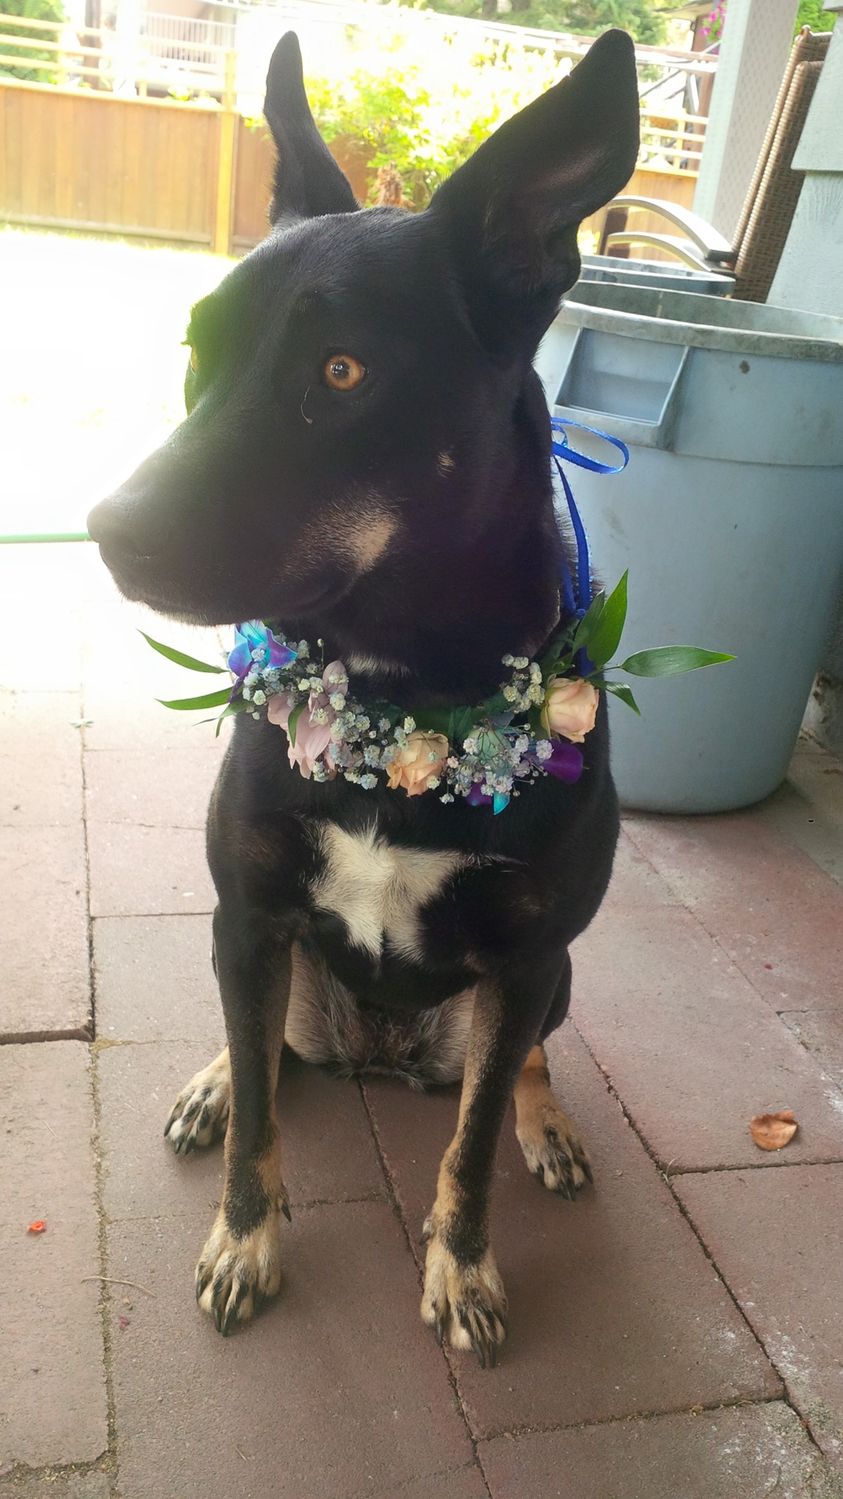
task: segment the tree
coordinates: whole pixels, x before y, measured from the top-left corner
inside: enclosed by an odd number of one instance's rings
[[[657,7],[657,0],[510,0],[506,7],[498,0],[426,0],[431,8],[448,13],[502,20],[538,28],[594,36],[614,25],[629,31],[635,40],[642,43],[657,44],[663,41],[666,33],[664,17]]]

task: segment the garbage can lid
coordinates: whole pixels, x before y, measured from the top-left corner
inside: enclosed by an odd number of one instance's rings
[[[772,357],[784,357],[829,362],[843,362],[843,318],[683,291],[582,280],[567,293],[560,313],[560,320],[599,331],[657,342],[707,348]]]
[[[666,289],[685,290],[708,295],[728,295],[735,287],[734,277],[721,274],[713,269],[706,271],[689,267],[676,261],[658,261],[607,255],[582,255],[581,260],[581,280],[602,280],[624,284],[635,283],[647,288],[662,287]]]

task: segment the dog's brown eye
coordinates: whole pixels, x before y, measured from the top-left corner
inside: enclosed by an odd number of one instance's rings
[[[340,391],[353,390],[363,381],[367,373],[366,367],[353,356],[346,354],[339,354],[333,356],[324,363],[322,374],[324,382],[332,389]]]

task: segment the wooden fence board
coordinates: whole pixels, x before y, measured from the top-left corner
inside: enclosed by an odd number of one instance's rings
[[[169,100],[125,98],[101,91],[66,89],[0,77],[0,220],[137,236],[208,246],[216,243],[220,142],[226,112],[215,105],[190,105]],[[274,157],[272,142],[264,125],[255,127],[237,116],[234,143],[234,172],[227,237],[217,234],[216,247],[228,251],[248,249],[265,236]],[[637,170],[629,189],[692,206],[695,172],[645,169]],[[338,140],[331,147],[360,201],[365,201],[368,183],[366,158],[355,142]],[[599,215],[585,227],[597,229]]]

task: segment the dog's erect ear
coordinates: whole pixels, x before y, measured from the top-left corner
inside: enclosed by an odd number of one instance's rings
[[[599,38],[569,76],[499,128],[434,195],[429,211],[443,226],[478,336],[492,352],[508,358],[533,351],[554,314],[559,299],[580,274],[575,231],[582,220],[608,202],[627,183],[636,163],[639,134],[639,104],[633,45],[627,33],[612,29]]]
[[[296,34],[291,32],[283,37],[276,47],[269,66],[264,111],[278,151],[270,218],[273,224],[284,214],[305,217],[355,211],[359,206],[349,183],[319,134],[308,103],[303,81],[301,52]]]

